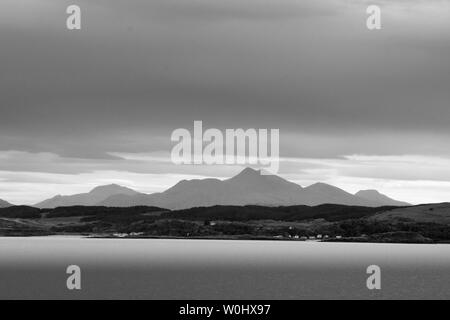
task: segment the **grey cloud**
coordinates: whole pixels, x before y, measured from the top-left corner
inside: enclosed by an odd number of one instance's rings
[[[136,152],[170,150],[170,132],[177,127],[191,128],[194,120],[203,120],[207,127],[228,128],[243,127],[280,128],[284,141],[281,150],[286,156],[331,156],[370,151],[380,153],[446,153],[446,140],[448,136],[450,64],[450,17],[445,21],[431,19],[429,26],[418,32],[413,18],[401,28],[385,28],[380,34],[368,33],[364,26],[365,12],[345,1],[199,1],[154,1],[81,1],[85,28],[79,32],[68,32],[64,27],[66,1],[59,2],[39,13],[44,18],[29,24],[5,13],[2,17],[2,63],[0,73],[0,149],[54,152],[64,157],[118,160],[108,156],[108,152]],[[282,134],[303,137],[296,142]],[[399,22],[390,14],[387,25]],[[418,137],[415,144],[408,136]]]

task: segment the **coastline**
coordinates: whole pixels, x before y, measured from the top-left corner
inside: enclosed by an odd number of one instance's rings
[[[62,238],[97,239],[143,240],[161,239],[184,240],[217,240],[240,241],[265,241],[288,242],[313,243],[353,243],[382,244],[450,244],[450,241],[428,241],[426,242],[406,240],[402,241],[372,241],[368,238],[360,237],[345,237],[338,239],[334,238],[330,239],[308,239],[306,240],[289,238],[269,237],[262,236],[258,237],[242,235],[243,236],[193,236],[189,237],[175,236],[158,236],[154,235],[142,236],[125,236],[119,237],[112,234],[74,234],[43,234],[28,235],[24,234],[6,235],[0,235],[0,238]]]

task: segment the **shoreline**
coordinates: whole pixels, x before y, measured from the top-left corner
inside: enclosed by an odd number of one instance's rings
[[[70,238],[70,237],[87,239],[110,239],[133,240],[159,239],[178,240],[217,240],[240,241],[269,241],[292,242],[315,243],[349,243],[386,244],[450,244],[450,241],[417,242],[411,241],[371,241],[368,239],[354,237],[337,239],[307,239],[307,240],[287,238],[265,237],[245,237],[235,236],[231,237],[223,236],[186,237],[172,236],[127,236],[121,237],[108,234],[48,234],[46,235],[0,235],[0,238],[33,238],[37,237],[44,238],[58,237],[65,238],[63,237]]]

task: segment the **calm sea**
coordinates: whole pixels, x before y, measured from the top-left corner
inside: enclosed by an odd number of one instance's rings
[[[450,299],[450,245],[373,244],[327,243],[272,241],[179,240],[151,239],[93,239],[69,237],[37,237],[33,238],[0,238],[0,299],[73,299],[82,298],[113,299],[349,299],[432,299]],[[66,269],[68,265],[78,265],[81,269],[81,291],[69,291],[66,286]],[[381,269],[381,290],[368,290],[366,286],[366,270],[369,265],[378,265]]]

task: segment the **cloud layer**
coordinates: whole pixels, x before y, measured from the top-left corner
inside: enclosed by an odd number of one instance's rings
[[[109,180],[119,179],[148,191],[162,189],[177,175],[226,177],[239,168],[179,168],[168,163],[171,131],[177,128],[192,128],[193,120],[202,120],[207,127],[224,128],[279,128],[281,133],[281,157],[297,160],[295,167],[290,160],[282,162],[281,173],[304,184],[319,178],[352,189],[367,184],[367,188],[378,187],[413,203],[431,200],[448,200],[445,191],[450,178],[440,162],[449,159],[450,115],[450,1],[377,1],[382,8],[383,30],[370,33],[365,27],[367,2],[344,0],[305,1],[287,0],[192,0],[76,1],[82,10],[82,31],[68,31],[65,27],[65,10],[71,1],[3,0],[0,5],[1,50],[0,81],[0,198],[18,202],[31,202],[44,188],[49,195],[60,188],[54,179],[63,174],[63,191],[68,193],[81,188],[80,176],[88,186],[104,181],[105,173],[113,175]],[[152,154],[152,159],[138,161],[129,155]],[[138,174],[148,177],[151,188],[145,188]],[[433,183],[433,188],[418,193],[418,187]],[[352,154],[372,157],[368,164],[363,158],[353,159]],[[393,161],[407,156],[406,165]],[[388,181],[397,188],[391,190],[384,181]],[[419,166],[417,158],[429,159]],[[308,164],[300,166],[298,160],[304,159]]]

